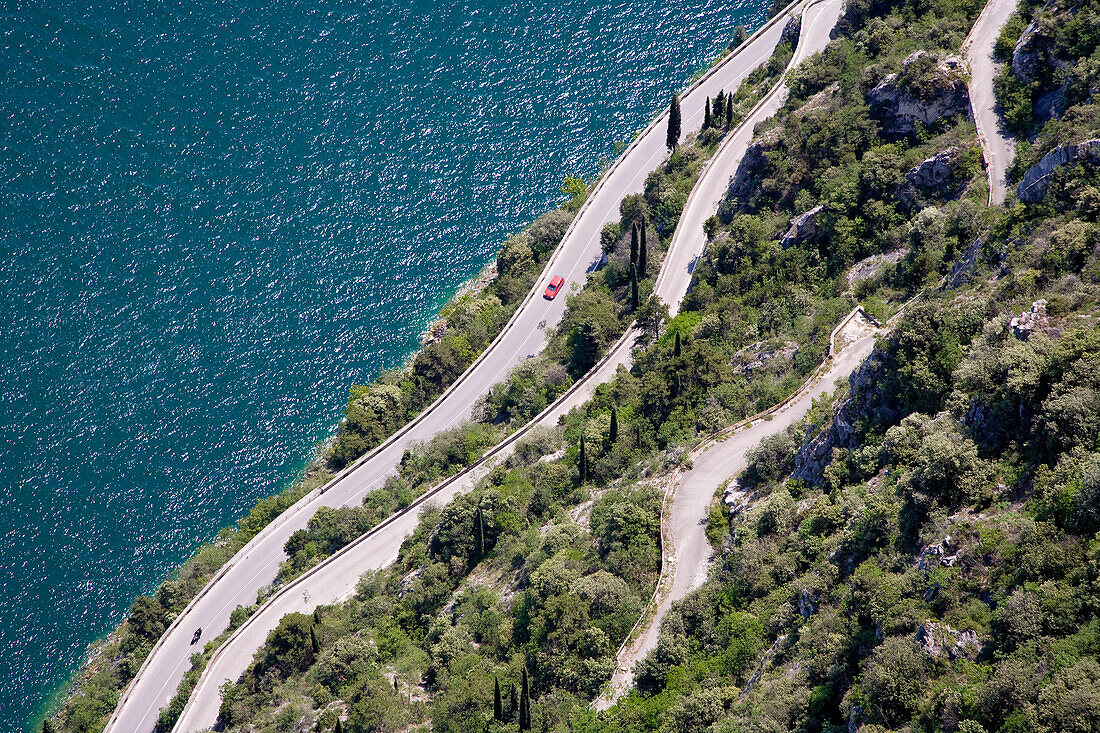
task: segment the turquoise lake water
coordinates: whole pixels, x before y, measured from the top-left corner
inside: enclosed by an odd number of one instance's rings
[[[616,140],[628,140],[687,78],[729,41],[738,23],[755,29],[765,18],[763,0],[381,2],[31,2],[13,0],[0,13],[0,400],[0,708],[0,730],[20,730],[81,660],[87,644],[117,625],[135,595],[153,589],[181,560],[261,497],[284,488],[338,421],[348,388],[407,358],[430,316],[455,289],[493,257],[503,237],[561,199],[558,189],[565,174],[594,175]]]

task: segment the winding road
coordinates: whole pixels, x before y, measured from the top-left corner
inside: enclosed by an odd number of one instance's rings
[[[753,419],[727,430],[700,445],[692,454],[692,468],[675,480],[662,521],[662,572],[652,603],[654,607],[619,650],[613,677],[593,706],[604,711],[633,686],[635,665],[657,645],[661,622],[671,606],[705,581],[712,551],[705,533],[710,503],[718,487],[747,467],[747,453],[764,439],[804,419],[814,400],[829,391],[836,380],[848,377],[870,354],[880,330],[855,310],[833,336],[830,359],[826,373],[811,378],[798,394],[768,415],[767,420]],[[1003,205],[1007,186],[1005,172],[1014,152],[1014,142],[1003,127],[993,95],[993,79],[997,70],[991,55],[1001,28],[1015,9],[1017,0],[989,0],[963,46],[971,66],[971,102],[990,177],[989,205]]]
[[[440,485],[407,511],[394,516],[318,566],[275,596],[225,643],[209,664],[176,730],[188,731],[212,724],[220,701],[217,692],[224,681],[237,679],[247,667],[254,652],[286,613],[309,612],[318,605],[337,602],[350,596],[359,577],[366,571],[385,567],[396,559],[402,540],[416,528],[419,507],[428,502],[442,505],[473,487],[495,461],[511,453],[516,442],[534,425],[556,425],[559,417],[588,400],[596,386],[610,379],[620,365],[629,367],[634,334],[631,330],[613,346],[606,357],[577,385],[524,428],[489,452],[483,461]],[[775,113],[784,100],[783,85],[778,85],[722,143],[692,191],[655,286],[655,292],[675,313],[690,283],[692,266],[705,247],[704,221],[715,211],[728,185],[730,171],[735,170],[748,145],[756,124]],[[840,0],[833,0],[811,7],[805,27],[806,33],[792,64],[805,57],[813,43],[823,47],[839,12]],[[831,17],[827,28],[820,22]]]
[[[1006,199],[1007,189],[1006,171],[1015,154],[1015,140],[1007,131],[996,101],[993,83],[1000,66],[993,58],[994,48],[1001,29],[1017,7],[1017,0],[989,0],[974,25],[963,46],[970,69],[971,78],[969,88],[970,101],[980,143],[983,149],[989,181],[988,206],[1001,206]]]
[[[409,443],[424,440],[469,418],[478,399],[530,353],[539,353],[546,344],[548,330],[557,325],[565,312],[565,298],[546,302],[540,295],[550,274],[561,274],[568,283],[581,282],[600,260],[600,232],[604,224],[618,218],[618,205],[624,196],[642,190],[646,176],[667,156],[664,144],[667,113],[662,113],[648,125],[599,181],[552,256],[540,278],[505,329],[468,370],[436,402],[395,435],[334,478],[329,484],[308,494],[258,534],[228,562],[164,633],[124,694],[105,730],[109,733],[145,733],[152,730],[160,708],[168,704],[190,663],[192,632],[201,626],[206,640],[226,629],[233,608],[254,603],[258,591],[272,582],[285,555],[283,548],[290,534],[304,527],[318,507],[356,505],[392,473]],[[680,98],[684,131],[701,126],[705,98],[714,96],[719,89],[735,89],[747,75],[768,59],[781,34],[784,21],[803,3],[796,0],[689,88]],[[200,729],[213,723],[218,705],[190,705],[177,730]],[[400,543],[399,522],[381,524],[371,536],[393,535],[393,553],[372,556],[370,566],[359,565],[355,578],[365,571],[391,562]],[[233,660],[224,679],[235,678],[232,668],[243,670],[252,656]],[[690,281],[690,269],[666,257],[666,268],[682,267],[678,277]],[[342,594],[325,590],[324,596],[345,597],[355,587],[352,580]],[[222,669],[213,662],[199,688]],[[304,603],[312,607],[321,601],[307,593]],[[324,585],[338,589],[340,584],[326,576]]]
[[[442,483],[405,511],[393,516],[277,593],[222,645],[209,663],[175,729],[179,733],[207,728],[216,721],[220,700],[220,687],[226,680],[235,680],[247,669],[253,655],[282,617],[290,612],[309,612],[319,605],[334,603],[350,597],[361,574],[390,565],[396,558],[402,542],[416,527],[420,507],[429,502],[441,505],[473,487],[495,462],[512,452],[517,441],[534,425],[556,425],[559,417],[588,400],[597,385],[612,378],[619,365],[629,366],[635,333],[629,330],[589,374],[535,419],[493,449],[473,467]],[[773,114],[783,103],[785,89],[780,83],[767,95],[723,142],[705,168],[690,195],[655,285],[655,293],[675,312],[690,284],[692,267],[706,245],[703,222],[714,213],[728,185],[729,180],[753,136],[755,125]],[[803,21],[805,28],[792,64],[824,46],[839,14],[840,0],[827,0],[813,4]],[[765,40],[769,45],[748,57],[750,65],[740,69],[732,82],[724,82],[725,88],[732,88],[769,56],[783,29],[780,23],[798,3],[748,40],[737,55]],[[658,134],[664,129],[659,120],[646,134]],[[697,86],[684,99],[699,90]]]
[[[684,472],[674,484],[662,521],[662,570],[654,600],[656,609],[640,626],[640,630],[620,649],[612,679],[593,706],[600,710],[607,709],[633,685],[635,664],[656,646],[662,620],[673,604],[701,585],[706,578],[712,549],[705,534],[711,499],[721,485],[747,467],[747,454],[765,438],[785,430],[805,418],[815,399],[832,390],[836,380],[848,377],[872,352],[878,331],[859,311],[855,311],[834,334],[834,348],[826,369],[809,380],[803,389],[763,419],[755,418],[728,429],[699,446],[692,454],[691,469]]]

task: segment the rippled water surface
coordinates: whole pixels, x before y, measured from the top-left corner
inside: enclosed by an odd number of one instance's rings
[[[19,730],[79,662],[87,644],[117,624],[135,595],[151,589],[182,559],[263,496],[282,489],[336,424],[349,386],[405,359],[430,315],[457,286],[490,260],[503,237],[561,198],[558,187],[565,174],[593,175],[615,140],[626,140],[685,79],[729,40],[737,24],[760,25],[763,0],[603,0],[551,2],[185,2],[32,3],[16,0],[0,10],[0,430],[0,722],[0,730]]]

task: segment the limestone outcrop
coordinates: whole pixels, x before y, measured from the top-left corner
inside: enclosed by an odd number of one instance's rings
[[[746,201],[752,193],[754,176],[764,165],[767,153],[777,150],[780,137],[778,129],[772,129],[765,133],[757,140],[748,146],[736,171],[730,182],[730,195],[735,199]]]
[[[781,34],[780,43],[789,43],[792,48],[796,46],[799,36],[801,25],[801,14],[788,19]]]
[[[877,348],[849,377],[850,394],[835,410],[828,425],[803,440],[795,459],[795,469],[792,476],[815,484],[821,480],[823,470],[831,461],[834,448],[852,448],[856,446],[857,433],[855,428],[862,416],[870,416],[884,423],[890,423],[898,416],[883,406],[885,375],[896,366],[887,362],[887,356]]]
[[[818,241],[824,233],[819,225],[819,216],[823,210],[823,206],[819,205],[791,219],[789,228],[780,240],[780,246],[785,249],[798,244]]]
[[[1052,29],[1037,22],[1031,22],[1020,37],[1013,51],[1011,65],[1014,77],[1025,83],[1039,82],[1043,88],[1034,104],[1034,117],[1037,122],[1061,117],[1066,108],[1066,85],[1053,87],[1053,72],[1065,68],[1067,62],[1056,56],[1054,35]]]
[[[810,114],[818,112],[829,113],[839,109],[838,96],[840,88],[839,83],[833,83],[810,98],[797,110],[792,113],[794,117],[803,118]]]
[[[909,248],[905,247],[890,252],[872,255],[858,262],[849,269],[846,275],[847,284],[851,287],[862,281],[877,276],[887,268],[897,263],[909,253]]]
[[[929,158],[909,170],[906,176],[906,183],[898,189],[899,200],[906,211],[910,210],[916,205],[918,192],[943,192],[946,186],[952,178],[960,162],[960,149],[953,146]]]
[[[951,56],[940,59],[923,51],[916,51],[904,60],[902,72],[889,75],[867,95],[873,113],[881,119],[883,133],[889,135],[907,135],[916,132],[917,124],[930,125],[941,119],[961,113],[970,113],[968,88],[963,73],[963,65],[960,58]]]
[[[770,347],[766,341],[760,341],[740,349],[732,358],[733,370],[740,375],[748,374],[764,366],[769,362],[775,359],[792,359],[798,350],[798,343],[787,341],[776,347]]]
[[[1033,21],[1027,27],[1021,35],[1013,51],[1011,64],[1013,75],[1022,81],[1029,83],[1036,80],[1045,71],[1064,67],[1065,63],[1057,58],[1054,54],[1054,39],[1040,29],[1037,23]]]
[[[1036,99],[1034,110],[1034,116],[1036,120],[1043,121],[1059,118],[1064,114],[1067,106],[1066,93],[1067,88],[1065,84],[1057,88],[1043,93]]]
[[[952,146],[929,158],[911,169],[906,175],[906,180],[911,184],[920,188],[927,188],[940,187],[950,179],[959,165],[960,151],[958,147]]]
[[[1089,165],[1100,165],[1100,139],[1094,139],[1075,144],[1056,147],[1044,156],[1040,162],[1027,170],[1017,188],[1017,197],[1021,202],[1036,203],[1044,198],[1048,190],[1052,176],[1060,168],[1068,164],[1077,162]]]
[[[1031,307],[1020,315],[1012,318],[1009,325],[1013,335],[1022,340],[1027,340],[1032,333],[1043,332],[1050,326],[1047,310],[1047,302],[1044,298],[1033,302]]]
[[[952,628],[948,624],[929,621],[921,625],[916,632],[914,639],[932,658],[939,658],[945,655],[952,660],[962,657],[973,660],[977,657],[981,648],[981,644],[976,633],[972,630],[960,631]]]

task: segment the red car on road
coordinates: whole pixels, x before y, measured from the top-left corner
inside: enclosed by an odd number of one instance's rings
[[[564,283],[564,279],[560,275],[555,275],[551,280],[544,293],[544,297],[549,300],[553,300],[556,296]]]

